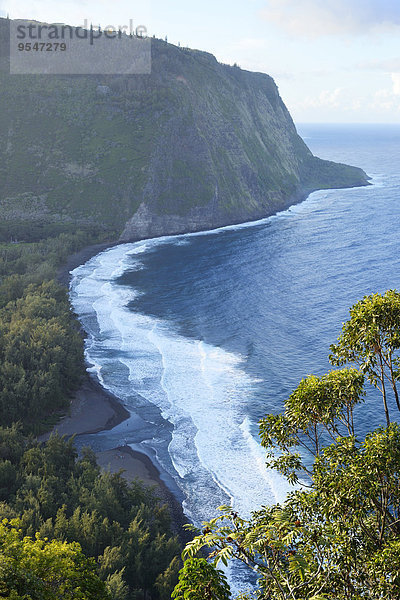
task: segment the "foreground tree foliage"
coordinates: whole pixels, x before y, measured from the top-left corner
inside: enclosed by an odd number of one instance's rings
[[[393,290],[388,290],[384,295],[374,294],[366,297],[351,308],[350,313],[350,319],[343,325],[342,334],[338,339],[338,343],[331,346],[332,353],[330,359],[333,365],[342,365],[350,362],[356,364],[367,377],[369,382],[379,389],[382,395],[387,426],[390,422],[387,387],[393,392],[398,410],[400,411],[400,402],[396,383],[399,379],[400,355],[400,294]]]
[[[267,600],[345,600],[378,599],[393,600],[400,597],[400,426],[390,420],[388,387],[392,392],[394,403],[398,401],[396,383],[399,379],[400,317],[400,293],[391,290],[382,295],[376,294],[366,297],[354,306],[337,344],[332,346],[331,362],[344,368],[320,377],[310,376],[302,381],[286,402],[284,412],[279,415],[267,415],[260,423],[262,444],[267,449],[268,463],[297,485],[284,504],[261,508],[245,520],[229,506],[220,507],[221,514],[203,525],[203,529],[185,549],[184,556],[189,566],[202,548],[209,548],[209,567],[215,571],[209,581],[217,581],[215,567],[234,558],[245,564],[258,578],[257,598]],[[386,425],[371,432],[364,438],[358,431],[355,414],[364,400],[364,377],[382,392],[383,414]],[[177,598],[192,598],[184,591],[200,589],[195,578],[189,578],[187,569],[181,572]],[[220,583],[220,595],[225,591]]]
[[[105,585],[96,574],[96,566],[93,559],[87,559],[82,552],[79,544],[36,538],[24,537],[18,528],[18,521],[8,522],[5,518],[0,525],[0,595],[15,600],[112,600]]]
[[[179,582],[172,594],[171,599],[176,600],[228,600],[231,596],[227,582],[226,577],[223,572],[215,568],[211,565],[203,558],[189,558],[185,563],[179,574]]]
[[[25,545],[25,553],[42,548],[50,553],[63,547],[56,543],[49,546],[42,541],[47,539],[79,544],[79,556],[83,553],[96,561],[98,577],[105,582],[113,600],[131,600],[168,598],[175,584],[179,563],[177,559],[180,549],[178,541],[171,533],[169,512],[152,491],[138,483],[128,485],[121,475],[102,472],[96,462],[94,453],[87,449],[79,460],[72,442],[53,435],[44,446],[22,436],[18,427],[0,428],[0,488],[1,492],[0,519],[18,519],[18,527],[22,534],[31,538]],[[77,546],[65,546],[74,555]],[[83,600],[97,596],[70,596]],[[70,598],[60,593],[49,598]],[[36,542],[31,542],[36,536],[40,536]]]

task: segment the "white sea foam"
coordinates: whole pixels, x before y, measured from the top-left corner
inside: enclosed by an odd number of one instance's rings
[[[132,311],[127,306],[138,296],[135,290],[116,283],[116,279],[126,271],[141,268],[140,255],[150,248],[172,241],[170,237],[118,246],[102,253],[74,271],[71,287],[71,301],[89,335],[86,345],[86,355],[90,370],[96,374],[102,384],[134,408],[137,393],[160,409],[162,416],[173,424],[174,428],[168,450],[175,470],[172,474],[186,495],[185,510],[196,523],[214,514],[217,504],[230,502],[245,516],[258,506],[283,501],[288,490],[286,482],[276,474],[265,469],[263,450],[251,431],[251,424],[243,409],[256,381],[244,371],[242,357],[198,340],[188,339],[173,332],[167,322]]]

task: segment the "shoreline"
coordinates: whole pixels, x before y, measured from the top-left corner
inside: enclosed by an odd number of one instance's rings
[[[68,437],[93,434],[112,429],[121,423],[130,418],[131,414],[123,405],[121,400],[103,388],[94,375],[87,373],[84,380],[71,402],[69,413],[56,424],[50,432],[40,437],[41,442],[48,438],[52,432],[57,432]],[[124,469],[126,481],[132,481],[135,477],[142,478],[160,491],[160,495],[164,500],[168,499],[167,503],[171,509],[171,517],[180,534],[185,533],[182,529],[182,524],[188,522],[177,494],[166,482],[171,477],[165,472],[161,473],[158,464],[153,462],[150,456],[143,452],[134,450],[128,446],[119,445],[112,449],[97,453],[102,462],[109,460],[106,464],[114,473]],[[110,241],[106,243],[90,245],[69,256],[66,262],[57,270],[57,281],[69,289],[70,279],[70,272],[104,250],[129,242]],[[210,230],[174,234],[156,237],[171,238],[190,234],[195,236],[240,227],[250,227],[260,225],[269,219],[271,215],[261,219],[220,227]],[[86,331],[81,327],[82,336],[86,337]],[[310,192],[300,203],[310,197]],[[290,207],[276,213],[285,212]],[[141,240],[131,240],[130,244]],[[129,463],[129,469],[125,468]]]
[[[39,441],[44,442],[54,433],[67,437],[89,435],[112,429],[131,417],[131,413],[124,407],[120,399],[104,388],[92,374],[86,373],[81,385],[71,400],[68,413],[48,432],[38,437]],[[178,536],[180,543],[184,546],[193,536],[182,527],[189,522],[183,511],[181,502],[163,480],[161,472],[148,455],[133,449],[129,446],[119,445],[112,449],[96,452],[97,462],[102,469],[115,473],[122,471],[122,475],[129,484],[137,479],[153,489],[160,499],[162,503],[168,506],[171,519],[171,531]],[[69,289],[70,279],[70,272],[104,250],[119,245],[117,241],[88,246],[69,256],[66,262],[57,271],[57,281]],[[86,337],[86,331],[81,327],[82,336]]]
[[[110,430],[131,417],[131,413],[123,406],[121,400],[103,388],[94,375],[86,372],[84,380],[71,401],[68,413],[47,433],[40,436],[39,441],[46,441],[52,433],[58,433],[68,437],[99,433],[103,431]],[[99,458],[103,466],[110,467],[111,472],[125,471],[127,481],[131,481],[136,477],[140,478],[144,476],[145,481],[158,489],[170,508],[172,521],[181,535],[188,535],[182,528],[182,524],[189,522],[183,511],[182,504],[177,496],[162,478],[158,465],[154,463],[148,455],[137,450],[133,450],[128,446],[119,445],[109,450],[101,451],[96,454]],[[109,241],[111,242],[90,245],[69,256],[66,262],[57,271],[57,281],[69,290],[71,278],[70,272],[104,250],[129,242]],[[174,238],[183,235],[200,235],[238,227],[250,227],[260,225],[271,217],[267,216],[262,219],[219,227],[212,230],[197,231],[163,236],[158,237]],[[80,330],[84,339],[88,335],[81,325]],[[169,474],[165,472],[164,477],[167,481],[170,477]],[[133,460],[126,459],[128,454]],[[125,465],[130,465],[128,470]],[[191,538],[187,536],[186,541]]]
[[[71,402],[69,413],[65,416],[48,432],[38,437],[39,442],[46,442],[52,434],[69,437],[76,437],[93,434],[112,429],[131,417],[131,413],[123,406],[122,402],[100,385],[91,375],[87,374],[83,382]],[[163,479],[163,475],[147,454],[133,449],[129,446],[122,444],[113,448],[96,452],[97,463],[101,468],[112,473],[122,472],[122,477],[129,483],[138,480],[145,485],[151,487],[162,503],[168,505],[171,521],[171,531],[177,535],[183,547],[191,538],[191,534],[182,527],[190,522],[184,513],[181,502]]]
[[[84,247],[80,250],[69,256],[66,261],[57,271],[56,280],[62,285],[69,289],[70,279],[71,279],[70,272],[104,250],[120,244],[114,240],[106,243],[105,242]]]
[[[179,540],[183,546],[192,539],[192,535],[184,529],[184,525],[190,522],[184,513],[181,504],[174,494],[168,487],[161,478],[161,473],[148,456],[126,445],[122,445],[109,450],[101,451],[96,453],[97,462],[101,468],[112,473],[117,473],[122,471],[122,475],[128,483],[134,482],[136,479],[153,489],[162,502],[168,506],[171,519],[171,529],[174,534],[178,536]]]
[[[298,198],[292,198],[289,204],[274,212],[265,216],[261,216],[248,221],[235,221],[229,224],[225,225],[216,226],[211,229],[194,229],[184,230],[173,233],[166,233],[150,237],[137,237],[133,239],[116,240],[87,246],[69,256],[64,264],[58,269],[56,277],[57,281],[69,289],[70,277],[70,272],[104,250],[120,245],[127,244],[133,244],[140,241],[150,241],[162,238],[172,238],[187,235],[204,235],[221,231],[232,229],[239,227],[250,227],[260,225],[271,217],[276,216],[287,211],[292,207],[304,203],[313,193],[340,190],[348,190],[374,186],[373,179],[375,178],[367,175],[367,180],[363,183],[356,184],[348,187],[332,188],[313,188],[300,194]]]
[[[103,387],[87,372],[81,385],[73,397],[70,404],[69,410],[51,430],[37,438],[41,441],[46,441],[52,433],[57,433],[62,436],[64,435],[68,437],[98,433],[102,431],[110,430],[129,418],[130,414],[120,401]]]

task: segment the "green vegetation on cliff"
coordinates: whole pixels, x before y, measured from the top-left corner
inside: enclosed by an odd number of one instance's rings
[[[19,237],[18,224],[30,222],[36,227],[43,223],[53,223],[59,230],[68,231],[75,225],[100,225],[129,239],[209,228],[265,217],[302,199],[311,191],[320,188],[362,185],[367,182],[366,175],[359,169],[316,159],[301,139],[271,77],[220,64],[211,54],[178,47],[152,39],[152,75],[118,76],[13,76],[4,71],[0,75],[0,206],[2,217],[8,224],[8,234]],[[7,21],[0,18],[0,33],[6,45]]]

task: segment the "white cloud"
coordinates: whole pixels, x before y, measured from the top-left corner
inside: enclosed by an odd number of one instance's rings
[[[338,112],[342,114],[353,115],[354,120],[361,112],[373,109],[380,112],[384,112],[396,110],[400,101],[395,96],[392,89],[382,89],[375,92],[372,98],[364,93],[357,95],[352,91],[346,88],[337,88],[332,90],[324,90],[312,97],[308,97],[301,102],[297,103],[296,109],[308,111],[322,111],[326,114],[334,114]]]
[[[341,97],[343,90],[342,88],[337,88],[333,90],[323,90],[316,96],[306,98],[301,104],[303,108],[339,108],[341,101]]]
[[[397,96],[400,96],[400,73],[392,73],[391,75],[393,86],[393,94]]]
[[[391,73],[392,88],[384,88],[376,91],[370,104],[370,108],[377,110],[389,111],[398,110],[400,106],[399,102],[400,90],[400,72],[398,73]]]
[[[359,111],[361,110],[363,105],[361,99],[354,99],[350,105],[349,108],[350,109],[353,111]]]
[[[341,34],[361,34],[400,26],[400,2],[396,0],[268,0],[266,8],[262,12],[262,17],[292,34],[306,36],[317,36]]]
[[[394,58],[379,60],[375,60],[363,62],[358,64],[357,67],[359,69],[375,71],[382,71],[387,73],[396,72],[400,72],[400,58]]]

